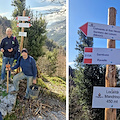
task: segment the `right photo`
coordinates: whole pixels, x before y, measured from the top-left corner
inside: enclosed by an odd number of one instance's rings
[[[92,1],[86,0],[69,0],[69,36],[68,34],[69,42],[69,120],[120,120],[120,5],[120,1],[114,0],[115,1],[107,0],[90,0]]]

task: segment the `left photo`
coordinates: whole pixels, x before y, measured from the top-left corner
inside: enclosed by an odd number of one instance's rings
[[[5,0],[0,3],[0,120],[66,120],[66,0],[34,0],[36,1],[28,0],[13,0],[9,1]]]

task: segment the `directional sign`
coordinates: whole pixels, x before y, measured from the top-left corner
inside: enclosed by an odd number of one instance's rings
[[[80,27],[81,31],[88,37],[93,37],[107,39],[120,40],[120,27],[111,25],[100,24],[96,23],[87,22],[87,23]]]
[[[28,28],[33,25],[29,24],[31,23],[17,23],[17,27],[21,27]]]
[[[27,37],[27,32],[19,32],[19,36],[22,36]]]
[[[96,85],[93,89],[93,97],[92,104],[92,108],[115,108],[120,109],[120,88],[108,87],[96,87]]]
[[[116,65],[120,64],[120,49],[110,48],[97,48],[85,47],[84,50],[84,64],[107,64]]]
[[[16,20],[21,21],[30,21],[30,17],[24,16],[18,16],[17,15]]]

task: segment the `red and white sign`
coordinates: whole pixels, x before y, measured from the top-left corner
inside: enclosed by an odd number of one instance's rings
[[[120,88],[108,87],[101,87],[95,86],[93,89],[93,97],[92,104],[92,108],[115,108],[120,109]]]
[[[21,21],[30,21],[30,17],[24,16],[18,16],[17,15],[16,20]]]
[[[17,23],[17,27],[21,27],[28,28],[32,26],[30,23]]]
[[[107,64],[116,65],[120,65],[120,49],[110,48],[97,48],[85,47],[84,50],[84,64]]]
[[[93,37],[107,39],[120,40],[120,27],[111,25],[100,24],[96,23],[87,22],[87,23],[80,27],[81,31],[88,37]]]

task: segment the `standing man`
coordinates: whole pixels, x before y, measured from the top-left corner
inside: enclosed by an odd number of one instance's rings
[[[12,94],[17,93],[19,89],[19,81],[23,79],[27,79],[27,85],[26,94],[24,98],[24,100],[27,99],[29,99],[29,86],[33,85],[32,84],[32,83],[36,84],[36,80],[37,72],[36,63],[33,57],[29,56],[28,53],[27,49],[25,48],[23,48],[22,51],[21,55],[23,56],[19,57],[19,58],[16,65],[13,67],[11,67],[11,70],[18,69],[16,68],[20,67],[22,68],[22,72],[21,72],[17,74],[13,77],[13,83],[15,90],[10,93]]]
[[[3,56],[2,65],[1,77],[0,84],[2,84],[5,78],[5,68],[7,63],[10,62],[8,63],[12,66],[14,60],[14,56],[19,47],[19,46],[18,42],[16,38],[12,36],[12,32],[11,28],[7,28],[6,31],[6,33],[7,37],[6,37],[1,41],[1,45],[0,46],[1,52],[3,52]],[[9,70],[9,80],[10,78],[10,74],[11,74]]]

